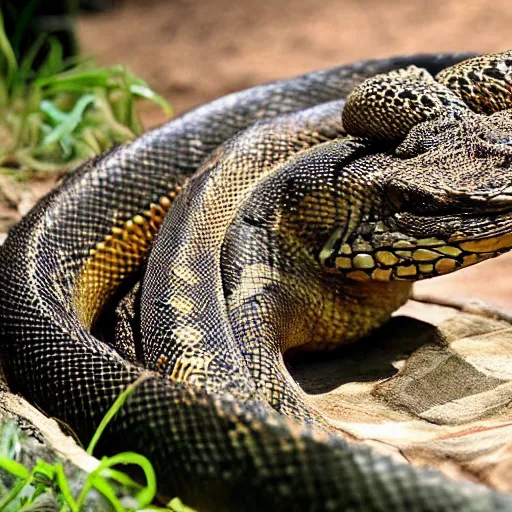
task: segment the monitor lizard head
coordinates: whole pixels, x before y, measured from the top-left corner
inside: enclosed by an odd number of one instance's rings
[[[500,254],[512,249],[512,109],[512,51],[470,59],[439,73],[435,79],[424,70],[413,67],[370,78],[352,92],[343,111],[343,124],[348,133],[363,148],[363,153],[347,165],[345,171],[352,175],[364,176],[366,181],[365,202],[372,205],[341,229],[334,230],[318,256],[324,268],[357,280],[415,280],[445,274]]]

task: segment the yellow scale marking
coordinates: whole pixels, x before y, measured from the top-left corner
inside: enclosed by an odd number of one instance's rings
[[[372,273],[372,278],[378,280],[385,281],[389,281],[391,278],[392,273],[392,269],[385,269],[387,270],[376,268]]]
[[[81,321],[86,328],[90,329],[102,308],[123,279],[136,270],[142,263],[146,257],[154,237],[163,221],[165,214],[170,207],[172,198],[176,196],[177,191],[170,193],[168,197],[164,196],[160,199],[158,204],[150,204],[150,210],[134,215],[131,220],[126,221],[123,227],[113,226],[109,235],[94,248],[90,250],[90,257],[85,264],[78,278],[76,287],[74,291],[74,302]]]
[[[512,246],[512,233],[500,237],[485,239],[486,240],[473,241],[460,243],[460,247],[463,251],[479,253],[492,252],[501,249],[507,248]]]
[[[375,255],[376,258],[378,262],[384,265],[389,266],[395,265],[399,260],[400,259],[391,252],[387,251],[378,251]]]
[[[444,274],[449,273],[455,270],[457,266],[457,261],[453,259],[445,258],[441,258],[443,259],[438,260],[435,266],[436,271],[440,274]]]
[[[421,248],[414,251],[414,252],[412,256],[414,260],[419,261],[432,261],[437,259],[441,257],[441,255],[440,254],[430,250]]]
[[[437,247],[436,250],[437,251],[448,256],[457,257],[463,252],[458,247],[452,246],[447,246]]]
[[[354,258],[353,263],[355,268],[364,269],[371,269],[375,267],[375,262],[372,256],[368,254],[357,254]]]
[[[396,275],[400,277],[405,277],[414,276],[417,274],[417,270],[415,266],[413,265],[409,265],[411,266],[398,266],[396,270]]]

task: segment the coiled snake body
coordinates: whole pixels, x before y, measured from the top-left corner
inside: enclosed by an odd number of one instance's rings
[[[250,89],[219,99],[81,166],[40,203],[10,232],[0,257],[0,355],[10,387],[69,425],[86,442],[120,392],[142,375],[146,376],[115,418],[103,440],[104,451],[133,450],[148,456],[156,466],[160,491],[206,510],[450,510],[512,509],[511,499],[479,485],[452,481],[434,471],[413,469],[332,434],[327,421],[304,401],[303,393],[284,370],[281,353],[289,349],[320,349],[355,340],[383,323],[407,299],[412,280],[446,273],[508,250],[512,244],[510,144],[510,57],[507,53],[458,63],[465,55],[430,55],[361,62]]]

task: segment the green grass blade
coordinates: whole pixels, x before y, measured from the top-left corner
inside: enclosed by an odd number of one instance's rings
[[[105,88],[115,87],[115,83],[112,83],[112,79],[113,69],[99,68],[79,71],[75,69],[56,74],[52,76],[39,78],[34,81],[34,86],[46,89],[46,92],[53,94],[60,91],[75,92],[88,91],[92,88],[100,87]]]
[[[6,471],[17,477],[25,480],[29,479],[31,475],[29,471],[21,464],[4,456],[0,456],[0,467]]]
[[[173,114],[172,109],[169,103],[164,98],[153,91],[146,85],[132,84],[129,88],[132,93],[136,95],[152,101],[156,103],[161,106],[165,114],[169,117]]]
[[[47,36],[41,33],[38,37],[28,50],[25,56],[21,61],[19,65],[19,69],[21,77],[29,78],[33,73],[32,68],[36,57],[40,51],[47,37]]]
[[[145,456],[131,452],[124,452],[111,457],[105,458],[102,461],[97,471],[103,470],[119,464],[127,464],[138,465],[143,470],[146,481],[146,487],[140,490],[137,494],[137,499],[142,507],[150,504],[153,500],[156,494],[157,487],[156,474],[150,461]]]
[[[46,58],[44,62],[37,71],[38,77],[50,77],[62,71],[64,67],[63,47],[59,41],[54,37],[48,37],[47,40],[49,47]]]
[[[17,61],[12,47],[6,35],[5,30],[3,16],[0,9],[0,54],[3,54],[4,58],[6,62],[6,70],[4,71],[6,76],[8,86],[10,86],[13,77],[18,68]]]
[[[77,501],[78,508],[82,508],[87,495],[93,487],[108,499],[117,512],[124,512],[124,508],[117,497],[114,489],[107,479],[116,481],[129,488],[134,488],[139,490],[136,498],[139,502],[140,506],[143,507],[151,503],[156,495],[156,476],[153,467],[147,458],[141,455],[130,452],[124,452],[111,457],[103,457],[97,469],[90,473]],[[110,467],[120,464],[128,464],[137,465],[141,467],[146,477],[147,483],[145,488],[120,471],[114,470]]]
[[[15,31],[11,39],[14,53],[19,56],[20,43],[23,37],[25,36],[27,27],[34,15],[37,7],[41,2],[43,0],[31,0],[25,4],[19,15],[16,15],[16,24]]]
[[[4,499],[0,501],[0,511],[2,511],[6,508],[8,504],[15,500],[20,493],[28,482],[27,480],[22,480],[24,481],[19,482],[13,487],[11,491]]]
[[[111,479],[126,487],[140,490],[144,487],[129,476],[125,473],[109,467],[110,468],[106,468],[102,471],[102,475],[106,478]]]
[[[95,474],[91,482],[93,487],[99,492],[105,496],[113,507],[116,512],[126,512],[125,508],[119,500],[116,495],[114,490],[111,486],[108,481],[103,478],[99,475]]]
[[[83,96],[78,100],[73,109],[60,124],[57,125],[55,129],[45,136],[42,142],[43,146],[57,142],[71,135],[75,130],[82,120],[85,111],[87,107],[96,102],[96,98],[93,94],[88,94]]]
[[[40,459],[39,459],[34,467],[32,471],[32,475],[35,478],[40,478],[42,477],[48,481],[52,481],[55,476],[55,470],[54,466]]]
[[[100,423],[86,450],[89,455],[93,454],[94,449],[107,426],[128,398],[139,385],[146,380],[154,376],[148,373],[147,374],[143,374],[131,384],[121,393],[107,412]]]
[[[68,114],[62,111],[54,105],[51,101],[47,100],[42,100],[40,104],[40,110],[46,114],[47,114],[51,121],[56,124],[65,122],[68,118]]]
[[[4,77],[0,76],[0,106],[4,106],[8,103],[9,99],[9,88],[7,82],[6,77]]]
[[[194,508],[189,507],[182,502],[178,497],[174,497],[168,504],[168,506],[172,511],[177,512],[196,512]]]
[[[63,469],[62,464],[54,464],[56,480],[60,490],[67,503],[71,509],[72,512],[80,512],[80,507],[74,499],[71,493],[67,479]]]
[[[131,127],[124,125],[115,118],[112,106],[107,99],[99,95],[96,100],[96,109],[102,122],[106,128],[107,126],[112,136],[117,141],[122,141],[133,140],[136,135],[135,131]]]

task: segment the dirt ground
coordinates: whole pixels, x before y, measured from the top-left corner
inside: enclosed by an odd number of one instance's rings
[[[96,55],[105,64],[126,64],[172,102],[177,114],[226,93],[264,82],[359,59],[417,52],[468,51],[489,52],[512,48],[512,3],[507,0],[396,0],[261,0],[256,2],[249,0],[118,0],[117,7],[102,14],[82,17],[79,22],[79,36],[84,53]],[[163,118],[148,118],[151,125]]]

